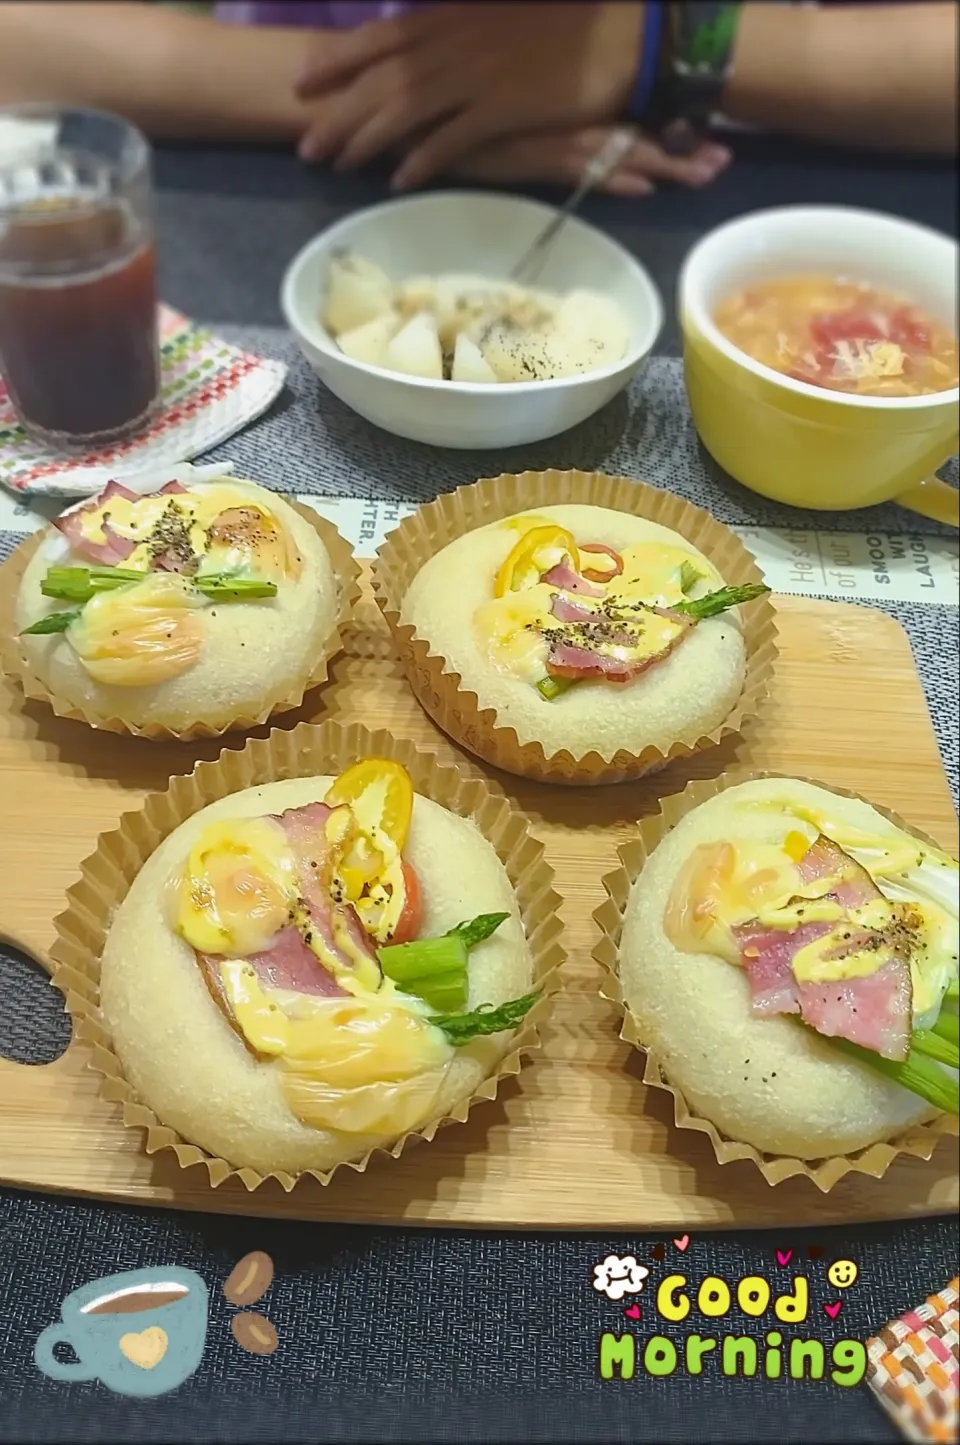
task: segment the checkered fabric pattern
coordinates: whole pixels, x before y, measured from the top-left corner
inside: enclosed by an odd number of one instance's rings
[[[888,1325],[868,1341],[867,1383],[891,1417],[911,1441],[954,1442],[958,1439],[960,1368],[960,1346],[958,1304],[959,1278],[954,1278],[944,1289]]]

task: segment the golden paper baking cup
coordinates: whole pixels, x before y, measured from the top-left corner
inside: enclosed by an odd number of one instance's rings
[[[156,723],[140,725],[116,716],[105,716],[81,707],[52,692],[30,666],[22,650],[16,627],[16,607],[21,581],[27,567],[46,534],[46,528],[20,544],[0,568],[0,670],[16,679],[28,699],[46,702],[57,716],[86,723],[93,728],[116,733],[125,733],[155,741],[179,741],[220,736],[233,731],[247,731],[264,723],[268,718],[300,707],[306,692],[325,683],[330,662],[342,649],[342,630],[360,597],[360,570],[351,547],[332,523],[288,496],[283,499],[314,529],[327,551],[338,589],[338,608],[333,629],[325,641],[323,652],[294,690],[280,696],[268,697],[255,713],[239,713],[223,725],[212,725],[200,719],[187,728],[175,729]]]
[[[644,1084],[669,1092],[674,1101],[674,1121],[677,1128],[698,1131],[708,1136],[719,1164],[746,1159],[752,1161],[770,1186],[795,1176],[805,1175],[825,1194],[850,1172],[881,1178],[900,1154],[929,1160],[940,1137],[958,1135],[958,1118],[944,1113],[928,1123],[914,1125],[893,1138],[845,1155],[833,1156],[811,1162],[789,1156],[764,1153],[747,1144],[723,1136],[710,1121],[692,1113],[681,1091],[668,1082],[656,1053],[644,1044],[640,1022],[625,1003],[620,985],[618,967],[623,920],[631,889],[655,848],[686,814],[721,792],[754,779],[788,777],[784,774],[733,769],[717,779],[692,781],[681,793],[660,800],[660,812],[638,821],[639,837],[617,848],[621,866],[602,879],[608,898],[593,914],[603,936],[592,954],[607,974],[600,996],[615,1005],[624,1018],[619,1037],[645,1054]],[[894,813],[854,792],[806,778],[799,778],[835,794],[867,803],[885,818],[933,848],[940,845]]]
[[[558,973],[564,957],[553,872],[545,860],[544,846],[531,835],[531,824],[494,785],[463,779],[456,769],[441,763],[436,755],[390,733],[331,721],[318,725],[302,723],[288,732],[274,728],[266,739],[251,739],[242,751],[224,750],[217,761],[200,763],[190,775],[174,777],[166,791],[148,796],[140,810],[122,815],[117,829],[100,836],[95,852],[81,864],[81,880],[67,892],[67,908],[54,920],[57,938],[51,951],[52,981],[63,993],[79,1039],[91,1046],[91,1067],[102,1076],[103,1097],[121,1105],[124,1126],[144,1130],[147,1154],[171,1148],[182,1168],[205,1164],[212,1188],[237,1175],[250,1191],[271,1177],[289,1192],[301,1176],[279,1171],[263,1175],[251,1168],[237,1168],[184,1139],[138,1100],[124,1073],[99,1010],[100,958],[114,913],[147,858],[180,823],[220,797],[257,785],[289,778],[336,774],[360,759],[371,756],[394,759],[408,769],[416,791],[458,815],[472,819],[499,856],[513,885],[533,963],[534,983],[543,992],[514,1035],[510,1049],[476,1091],[449,1112],[400,1137],[392,1147],[374,1149],[327,1172],[304,1170],[325,1185],[345,1166],[362,1174],[377,1153],[397,1158],[413,1139],[432,1140],[441,1126],[463,1122],[474,1105],[495,1098],[501,1080],[518,1074],[524,1058],[540,1045],[538,1026],[559,983]]]
[[[755,560],[735,534],[703,510],[666,491],[627,478],[587,472],[549,470],[486,478],[426,504],[391,532],[379,550],[371,578],[376,599],[390,627],[411,687],[424,710],[453,741],[497,768],[548,783],[573,785],[610,784],[635,779],[738,733],[746,720],[758,712],[766,698],[777,654],[775,611],[767,594],[741,610],[747,657],[744,685],[735,707],[720,726],[689,743],[677,742],[665,753],[652,745],[636,755],[622,749],[608,757],[595,750],[577,758],[566,749],[547,755],[539,742],[521,743],[514,728],[498,724],[495,708],[482,708],[477,694],[461,686],[461,678],[410,625],[400,623],[401,604],[415,576],[431,557],[462,534],[515,514],[557,504],[589,504],[641,517],[676,531],[709,558],[729,586],[764,581]]]

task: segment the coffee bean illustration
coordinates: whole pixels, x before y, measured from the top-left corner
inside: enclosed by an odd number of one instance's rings
[[[242,1258],[234,1268],[223,1287],[223,1293],[230,1304],[237,1306],[247,1306],[261,1299],[272,1283],[274,1272],[273,1263],[269,1255],[261,1251],[254,1251]]]
[[[262,1356],[270,1355],[276,1350],[278,1343],[277,1331],[268,1319],[255,1312],[244,1312],[232,1317],[231,1330],[236,1341],[245,1351]]]

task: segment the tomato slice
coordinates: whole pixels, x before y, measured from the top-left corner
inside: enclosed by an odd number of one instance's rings
[[[581,544],[579,553],[589,553],[606,556],[613,562],[613,569],[585,568],[581,574],[585,579],[595,583],[604,583],[621,574],[624,569],[623,560],[615,550],[603,544]]]
[[[418,874],[405,859],[402,864],[402,873],[405,892],[405,902],[390,942],[397,945],[415,941],[419,934],[422,918],[422,897]]]
[[[852,309],[845,312],[817,314],[810,321],[810,332],[817,344],[824,347],[830,347],[838,341],[845,340],[851,341],[884,340],[889,339],[889,331],[880,325],[874,314],[862,310]]]
[[[542,576],[569,556],[574,570],[579,572],[579,557],[575,541],[571,533],[560,527],[552,524],[547,526],[533,528],[522,536],[507,556],[497,573],[494,588],[494,596],[499,597],[536,585]]]
[[[412,815],[414,791],[409,774],[401,764],[388,759],[366,758],[347,769],[334,781],[325,799],[327,806],[349,805],[360,829],[374,840],[379,832],[392,841],[398,852],[403,852]]]
[[[932,345],[932,337],[929,325],[912,313],[908,307],[901,307],[892,314],[890,321],[890,339],[905,349],[924,352],[929,352]]]

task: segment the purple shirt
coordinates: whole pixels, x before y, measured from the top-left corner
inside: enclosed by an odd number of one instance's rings
[[[328,29],[351,29],[369,21],[398,15],[421,6],[399,0],[383,3],[243,3],[221,3],[216,6],[216,18],[236,24]]]

